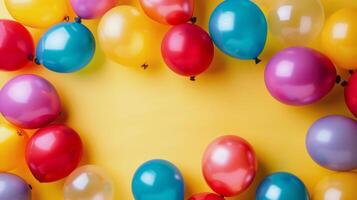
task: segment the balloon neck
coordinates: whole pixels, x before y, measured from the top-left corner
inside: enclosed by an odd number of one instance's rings
[[[195,76],[191,76],[190,79],[191,81],[195,81],[196,79],[196,77]]]
[[[255,64],[259,64],[261,61],[258,57],[254,59],[255,63]]]
[[[145,70],[149,67],[149,65],[145,63],[140,66]]]
[[[77,23],[81,23],[82,21],[81,17],[77,16],[75,19],[76,24]]]
[[[197,17],[191,17],[189,21],[193,24],[195,24],[197,21]]]
[[[64,21],[69,22],[70,18],[69,16],[65,16],[64,19]]]
[[[336,84],[340,84],[342,87],[346,87],[348,84],[349,83],[345,80],[342,80],[341,76],[339,75],[337,75],[336,77],[336,81],[335,79]]]

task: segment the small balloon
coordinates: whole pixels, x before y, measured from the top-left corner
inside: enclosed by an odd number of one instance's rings
[[[349,78],[348,84],[345,88],[345,101],[347,105],[350,110],[354,115],[356,118],[357,116],[357,73],[354,73],[350,79]]]
[[[117,0],[99,0],[101,1],[95,0],[70,0],[72,7],[77,15],[80,17],[84,19],[94,19],[103,16],[107,11],[116,6],[117,2]]]
[[[221,196],[213,193],[203,193],[199,194],[196,194],[188,198],[188,200],[224,200],[224,197]]]
[[[2,172],[1,174],[0,172],[0,187],[1,185],[0,194],[0,199],[3,200],[31,200],[31,196],[32,194],[31,190],[31,186],[26,183],[23,179],[16,175],[15,174],[7,173]]]

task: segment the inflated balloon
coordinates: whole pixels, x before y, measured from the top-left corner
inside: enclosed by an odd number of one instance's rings
[[[3,200],[31,200],[31,186],[26,183],[23,179],[18,176],[14,174],[8,173],[0,173],[0,199]]]
[[[322,32],[322,46],[328,55],[338,67],[349,69],[357,69],[357,36],[357,21],[355,20],[357,17],[357,8],[346,8],[336,12],[328,19],[324,28]]]
[[[85,19],[92,19],[100,17],[103,15],[117,4],[117,0],[99,0],[101,1],[95,0],[70,0],[72,7],[78,16]]]
[[[303,45],[313,41],[318,37],[323,27],[325,18],[324,9],[322,3],[318,0],[283,0],[276,3],[270,8],[268,17],[269,29],[273,35],[279,38],[285,43],[289,45]]]
[[[169,200],[184,200],[184,185],[183,178],[179,170],[171,163],[167,161],[163,160],[150,160],[141,165],[137,170],[134,175],[132,182],[132,191],[136,200],[162,199]]]
[[[333,64],[326,56],[315,50],[304,47],[290,47],[279,52],[270,60],[266,67],[265,74],[265,79],[266,87],[274,98],[283,103],[290,105],[305,105],[313,103],[324,97],[334,86],[336,78],[336,70]]]
[[[214,47],[210,37],[203,29],[198,26],[191,24],[183,24],[172,27],[168,32],[163,39],[161,49],[162,55],[167,65],[175,72],[181,75],[186,76],[193,77],[198,75],[205,71],[209,66],[212,61],[214,53]]]
[[[256,194],[256,200],[309,200],[309,196],[308,191],[303,182],[299,178],[292,174],[284,172],[278,172],[265,177],[258,187]]]
[[[9,20],[0,19],[0,70],[11,71],[17,70],[25,66],[32,58],[34,54],[34,45],[32,37],[29,32],[24,26],[17,22]]]
[[[113,184],[109,176],[100,168],[94,165],[87,165],[78,168],[71,173],[66,179],[64,186],[64,200],[112,200],[113,198],[113,188],[114,190]]]
[[[64,20],[67,15],[68,10],[67,6],[67,2],[63,0],[20,0],[22,1],[16,0],[5,0],[5,4],[11,16],[17,21],[27,26],[38,28],[46,28],[60,22]]]
[[[151,18],[156,21],[160,23],[174,25],[180,24],[184,23],[188,21],[192,18],[194,7],[194,0],[140,0],[140,3],[145,13]]]
[[[254,151],[248,142],[237,136],[229,135],[220,137],[213,141],[207,148],[204,154],[202,165],[203,174],[208,185],[217,193],[224,196],[229,197],[237,195],[241,193],[249,187],[253,181],[257,172],[257,160]]]
[[[61,106],[60,99],[53,85],[42,77],[35,75],[19,75],[7,82],[0,91],[0,111],[7,121],[19,127],[27,129],[36,129],[47,125],[56,119],[61,114]]]
[[[357,116],[357,73],[354,73],[350,79],[349,78],[348,84],[345,88],[345,100],[348,107],[352,113],[353,113],[356,118]]]
[[[92,58],[95,52],[95,40],[93,35],[88,28],[87,28],[79,22],[67,22],[61,23],[49,29],[41,38],[38,44],[36,51],[36,60],[38,63],[43,65],[50,70],[61,73],[69,73],[77,71],[88,65]]]
[[[250,1],[232,0],[225,0],[214,10],[210,18],[209,29],[210,34],[216,46],[225,53],[236,58],[247,60],[254,59],[259,63],[258,57],[264,48],[267,37],[267,23],[264,14],[257,5]]]
[[[192,196],[189,198],[187,199],[190,200],[224,200],[224,197],[221,196],[213,193],[203,193],[199,194],[196,194]]]
[[[72,129],[64,125],[50,125],[37,131],[30,139],[26,148],[26,159],[29,169],[37,180],[41,182],[51,182],[59,180],[69,175],[78,165],[81,159],[82,153],[82,143],[78,134]]]

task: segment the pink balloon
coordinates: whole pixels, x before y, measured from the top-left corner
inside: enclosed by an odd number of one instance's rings
[[[70,0],[71,4],[74,10],[79,17],[86,19],[92,19],[100,17],[103,15],[117,4],[117,0]]]

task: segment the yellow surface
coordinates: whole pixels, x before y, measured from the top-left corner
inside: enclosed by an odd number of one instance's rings
[[[115,200],[133,200],[130,186],[133,173],[142,162],[155,158],[169,159],[180,168],[185,178],[187,195],[197,192],[210,191],[201,174],[201,157],[206,146],[218,136],[225,134],[237,134],[250,141],[256,151],[259,161],[259,170],[257,178],[250,189],[236,200],[253,200],[256,186],[264,176],[275,171],[288,171],[294,173],[301,178],[312,192],[315,185],[321,178],[332,172],[321,168],[310,159],[304,145],[305,135],[309,127],[316,119],[329,114],[343,114],[351,116],[344,104],[342,87],[336,86],[328,96],[314,105],[302,107],[292,107],[281,104],[271,97],[265,87],[263,73],[266,62],[280,47],[271,38],[262,57],[263,63],[254,66],[253,61],[241,61],[230,58],[217,51],[211,68],[194,82],[173,73],[163,63],[159,49],[161,39],[168,27],[152,23],[156,30],[152,50],[152,59],[147,70],[137,67],[129,67],[121,66],[105,58],[99,47],[93,61],[84,71],[72,74],[57,74],[38,66],[33,66],[15,73],[0,72],[0,87],[7,80],[17,74],[34,73],[42,75],[55,85],[64,103],[65,115],[59,121],[64,122],[77,130],[84,141],[85,149],[83,164],[96,164],[105,168],[114,179],[116,192]],[[62,200],[62,182],[50,184],[40,184],[33,179],[23,164],[15,173],[20,174],[34,186],[34,200]],[[196,0],[195,14],[198,18],[198,24],[207,29],[208,20],[211,12],[222,0]],[[357,1],[347,0],[323,0],[327,16],[341,7],[357,6]],[[98,21],[85,21],[94,33]],[[121,4],[137,4],[136,0],[120,0]],[[2,17],[8,16],[2,2],[0,12]],[[42,31],[34,31],[36,37]],[[319,41],[314,46],[319,47]]]

